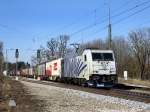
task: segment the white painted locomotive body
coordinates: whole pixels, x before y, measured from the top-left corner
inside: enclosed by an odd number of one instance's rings
[[[73,57],[69,56],[65,58],[64,59],[64,77],[84,78],[87,80],[89,80],[92,75],[102,76],[103,75],[116,75],[116,66],[115,61],[114,54],[112,50],[95,50],[87,49],[85,50],[84,50],[81,56],[77,56],[73,54],[71,54],[72,56]]]

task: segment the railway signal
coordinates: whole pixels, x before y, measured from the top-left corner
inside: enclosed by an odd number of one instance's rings
[[[41,55],[41,52],[39,48],[37,51],[37,59],[40,64]]]
[[[17,58],[19,58],[19,51],[20,50],[16,49],[15,56]]]
[[[37,53],[37,57],[39,60],[41,56],[40,55],[40,50],[38,48]]]

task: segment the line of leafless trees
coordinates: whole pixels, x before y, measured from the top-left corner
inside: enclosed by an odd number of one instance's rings
[[[127,37],[121,36],[117,36],[113,37],[112,46],[112,50],[114,51],[116,59],[117,65],[117,72],[118,76],[123,77],[123,71],[127,70],[130,78],[136,78],[146,80],[146,79],[150,79],[150,28],[142,28],[144,29],[139,29],[129,32],[128,36]],[[41,47],[40,46],[41,52],[41,61],[46,61],[61,57],[63,57],[68,50],[71,50],[67,46],[69,40],[69,36],[65,35],[62,35],[57,38],[52,38],[48,41],[47,42],[47,48]],[[108,44],[109,42],[107,38],[105,41],[101,39],[97,39],[92,41],[80,44],[78,51],[79,55],[83,50],[87,48],[105,49],[109,48]],[[36,60],[36,58],[37,57],[33,56],[33,63],[38,63],[34,60]]]
[[[48,40],[46,44],[47,44],[47,48],[45,48],[42,46],[40,46],[40,59],[41,60],[37,61],[38,60],[36,56],[32,56],[32,64],[34,65],[40,62],[44,62],[50,60],[51,60],[62,57],[63,58],[68,49],[67,45],[69,40],[69,36],[67,35],[60,35],[59,37],[55,38],[50,38],[50,40]]]
[[[113,37],[112,46],[112,50],[114,51],[116,59],[117,65],[117,71],[119,76],[122,77],[123,77],[123,71],[127,70],[130,78],[136,78],[145,80],[150,79],[150,28],[142,28],[144,29],[139,29],[129,32],[128,37],[118,36]],[[106,49],[109,47],[108,44],[109,43],[108,40],[104,41],[103,41],[99,39],[98,40],[94,40],[91,42],[86,43],[80,46],[80,49],[81,51],[86,48],[91,48]]]

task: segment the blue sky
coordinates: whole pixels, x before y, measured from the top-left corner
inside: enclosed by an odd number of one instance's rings
[[[66,34],[71,35],[70,39],[70,43],[73,42],[84,42],[99,38],[104,40],[107,36],[107,29],[102,27],[107,27],[108,21],[101,23],[104,20],[107,19],[108,13],[108,3],[110,3],[111,15],[117,14],[125,10],[130,9],[136,5],[150,0],[0,0],[0,41],[4,41],[4,49],[15,48],[13,49],[20,48],[20,56],[19,60],[28,61],[30,62],[31,55],[35,54],[35,51],[29,51],[26,49],[36,49],[41,46],[39,45],[46,46],[46,41],[52,37],[56,37],[62,34]],[[150,26],[150,8],[149,8],[117,24],[112,25],[112,32],[113,36],[117,36],[122,35],[127,36],[129,31],[133,30],[137,28],[148,27]],[[111,21],[113,23],[141,9],[150,5],[150,3],[146,3],[138,7],[133,10],[123,14],[120,16],[112,18]],[[87,26],[99,22],[100,24],[97,25],[79,33],[71,34]],[[14,51],[8,51],[8,57],[9,61],[15,61],[14,55]]]

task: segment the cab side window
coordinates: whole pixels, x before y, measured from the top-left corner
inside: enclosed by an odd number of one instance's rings
[[[87,61],[87,57],[88,56],[84,55],[84,61]]]

